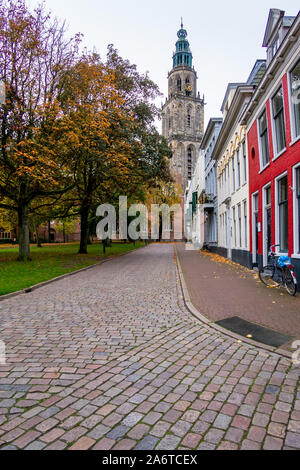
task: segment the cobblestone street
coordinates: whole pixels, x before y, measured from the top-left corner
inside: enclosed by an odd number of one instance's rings
[[[200,322],[185,308],[172,245],[151,245],[87,271],[0,303],[0,339],[6,343],[7,365],[0,365],[0,449],[69,449],[122,450],[229,449],[300,449],[300,368],[293,367],[289,359],[237,341]]]

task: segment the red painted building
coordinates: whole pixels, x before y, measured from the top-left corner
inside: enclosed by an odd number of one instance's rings
[[[279,245],[276,249],[277,253],[288,255],[292,258],[298,280],[300,284],[300,13],[295,17],[287,17],[282,10],[272,9],[269,16],[264,39],[263,46],[267,48],[267,69],[248,106],[243,119],[247,132],[249,164],[250,220],[250,242],[253,264],[259,266],[267,264],[268,255],[271,245]]]

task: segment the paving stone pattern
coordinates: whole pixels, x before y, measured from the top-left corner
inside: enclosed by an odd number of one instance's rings
[[[7,365],[0,365],[0,449],[57,450],[101,450],[156,449],[169,450],[182,449],[223,450],[252,449],[300,449],[300,370],[284,357],[239,342],[196,320],[184,306],[173,246],[156,244],[134,252],[88,271],[49,285],[31,293],[0,302],[0,338],[7,345]]]

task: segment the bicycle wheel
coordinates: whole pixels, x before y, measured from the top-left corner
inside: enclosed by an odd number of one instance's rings
[[[277,286],[278,284],[274,279],[275,270],[274,266],[270,265],[266,265],[268,266],[265,266],[259,270],[259,277],[260,279],[266,286],[273,287]]]
[[[295,284],[293,276],[290,269],[288,267],[284,267],[282,275],[283,279],[283,282],[285,286],[287,291],[291,296],[295,296],[295,295],[297,291],[297,285]]]

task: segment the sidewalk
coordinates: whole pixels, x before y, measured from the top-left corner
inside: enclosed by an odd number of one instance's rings
[[[285,343],[281,348],[289,349],[292,342],[300,339],[300,291],[293,297],[289,296],[284,289],[271,289],[263,285],[259,279],[257,273],[214,254],[195,251],[186,251],[183,242],[176,245],[178,255],[193,305],[205,316],[214,322],[233,317],[239,317],[247,321],[278,332],[287,335],[294,337],[293,341]]]

